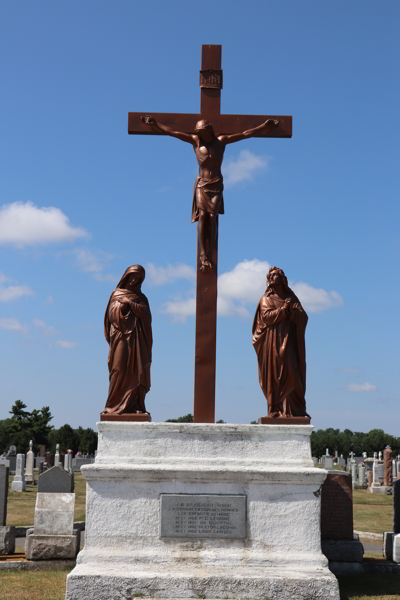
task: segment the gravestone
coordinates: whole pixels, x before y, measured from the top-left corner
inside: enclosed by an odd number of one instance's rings
[[[324,459],[324,468],[327,470],[331,470],[333,467],[333,458],[328,454],[327,454],[323,457]],[[328,453],[328,448],[327,451]]]
[[[362,486],[364,485],[365,477],[365,467],[362,465],[358,465],[358,477],[359,485]]]
[[[12,491],[17,492],[21,492],[25,490],[25,473],[24,475],[25,467],[25,454],[17,454],[16,469],[16,473],[13,480],[12,485]]]
[[[73,530],[74,520],[75,493],[43,493],[39,492],[36,497],[35,518],[34,528],[27,531],[27,537],[25,543],[25,552],[27,560],[38,560],[71,559],[75,558],[79,550],[80,536],[80,530]]]
[[[352,487],[350,475],[343,471],[333,470],[328,475],[321,488],[321,539],[322,551],[329,560],[336,562],[361,562],[363,555],[363,545],[357,540],[353,539],[353,520]]]
[[[10,468],[10,462],[7,458],[5,454],[0,457],[0,466],[6,466],[4,467]]]
[[[15,527],[7,527],[7,510],[9,470],[7,466],[1,465],[0,468],[0,555],[6,555],[13,554],[15,550]]]
[[[68,453],[64,455],[64,470],[70,473],[72,473],[72,454],[70,453]]]
[[[400,480],[398,480],[393,482],[393,491],[392,495],[393,503],[393,534],[400,534]]]
[[[372,485],[373,480],[372,479],[372,470],[368,470],[367,474],[368,478],[368,487],[369,489]]]
[[[382,463],[378,463],[376,469],[377,473],[377,477],[379,481],[382,480],[384,480],[384,464]]]
[[[80,470],[82,466],[87,464],[91,464],[94,462],[94,458],[85,458],[82,456],[78,456],[72,459],[72,471],[75,472],[80,472]]]
[[[27,452],[26,459],[26,463],[25,476],[26,482],[32,482],[34,478],[33,475],[34,458],[34,454],[32,450],[33,443],[32,439],[29,444],[29,451]]]
[[[16,447],[17,446],[11,445],[9,449],[7,454],[7,458],[10,462],[9,466],[10,472],[15,472],[16,470],[16,464],[17,458]]]
[[[54,466],[58,466],[60,463],[60,455],[59,451],[60,445],[58,444],[56,444],[56,450],[54,462]]]
[[[74,490],[74,476],[66,471],[59,465],[51,468],[39,476],[38,492],[43,493],[72,493]]]
[[[45,458],[40,456],[36,456],[35,459],[35,467],[36,469],[40,469],[42,464],[45,462]]]
[[[5,526],[6,524],[7,511],[8,489],[9,470],[6,466],[0,465],[0,526]]]
[[[356,465],[354,461],[351,466],[352,485],[353,490],[356,484]]]
[[[393,479],[392,472],[393,474],[392,456],[392,452],[391,447],[387,446],[384,451],[384,486],[392,486]]]

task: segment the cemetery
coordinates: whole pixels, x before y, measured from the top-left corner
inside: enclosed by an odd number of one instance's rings
[[[385,85],[377,83],[375,59],[356,58],[376,75],[368,78],[368,93],[351,90],[367,77],[351,67],[357,35],[365,41],[358,54],[371,50],[358,22],[363,14],[305,3],[300,14],[295,3],[254,7],[240,6],[240,19],[232,16],[238,7],[205,2],[194,11],[190,3],[149,3],[146,10],[123,1],[113,7],[90,0],[68,13],[56,6],[28,24],[44,42],[42,59],[31,53],[41,67],[51,63],[51,85],[40,84],[40,71],[31,63],[28,42],[22,50],[48,108],[57,100],[57,122],[52,123],[54,137],[39,139],[38,152],[31,150],[32,170],[21,160],[27,175],[16,172],[5,191],[11,199],[0,208],[0,244],[19,254],[18,268],[46,259],[58,268],[37,271],[29,284],[0,272],[0,303],[32,302],[36,308],[0,317],[0,333],[14,338],[6,346],[5,398],[14,405],[0,417],[0,600],[400,600],[400,458],[393,349],[382,356],[394,336],[385,309],[374,322],[371,279],[385,243],[388,266],[395,255],[388,232],[397,220],[377,194],[393,196],[380,167],[373,172],[362,127],[375,128],[372,136],[381,156],[390,130],[380,113],[367,115],[367,108],[387,106],[368,97],[389,84],[382,33],[376,45]],[[29,84],[21,95],[26,139],[20,153],[44,120]],[[192,46],[198,43],[196,25],[206,42],[215,39],[218,21],[223,43],[200,44],[200,63],[191,67],[198,106],[193,108],[193,89],[184,90]],[[122,24],[137,41],[131,73],[114,57],[114,49],[127,43]],[[349,36],[351,52],[325,40],[337,29],[343,35],[348,14],[354,30]],[[64,77],[86,115],[77,128],[71,95],[65,95]],[[189,199],[188,228],[182,228],[180,202],[185,193]],[[72,36],[64,41],[65,32],[78,32],[81,15],[85,52]],[[191,159],[196,172],[191,192],[183,191]],[[20,194],[29,179],[34,200],[20,201]],[[246,189],[262,171],[267,178],[258,188]],[[54,243],[71,245],[50,255],[45,248]],[[373,38],[381,11],[367,21]],[[384,234],[379,234],[378,203],[382,203]],[[371,259],[370,240],[374,233],[379,251]],[[8,40],[10,65],[19,50]],[[85,96],[86,79],[100,87]],[[367,193],[377,178],[382,183],[371,198]],[[66,139],[67,154],[59,154],[59,138]],[[192,318],[192,351],[185,323]],[[121,86],[129,86],[132,105],[128,105]],[[39,189],[44,201],[55,206],[36,206]],[[26,16],[11,12],[24,29]],[[386,262],[378,281],[389,280]],[[363,218],[374,225],[364,236]],[[329,155],[339,130],[336,156]],[[95,247],[101,229],[104,250]],[[82,279],[67,279],[74,268]],[[168,411],[186,416],[166,419]],[[73,225],[85,215],[86,226]],[[163,294],[161,285],[177,286]],[[59,44],[67,58],[60,61]],[[44,398],[48,405],[33,409]]]

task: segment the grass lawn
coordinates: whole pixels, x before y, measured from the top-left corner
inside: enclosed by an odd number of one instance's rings
[[[0,599],[5,600],[63,600],[65,589],[67,571],[27,572],[12,572],[0,571]],[[400,600],[400,593],[399,576],[395,575],[352,575],[338,577],[341,595],[341,600]]]
[[[353,510],[354,530],[376,533],[381,533],[392,530],[392,496],[387,496],[383,494],[373,494],[366,490],[353,490]]]
[[[341,600],[400,600],[400,577],[397,575],[379,575],[364,574],[360,575],[354,575],[338,576]]]
[[[0,571],[0,596],[1,600],[63,600],[65,590],[66,578],[69,571],[53,571],[33,572],[23,571],[19,572],[11,571]]]
[[[37,490],[37,486],[27,484],[25,492],[11,492],[11,482],[13,478],[10,475],[9,482],[9,490],[7,514],[7,526],[13,526],[34,525],[34,514]],[[86,486],[83,477],[80,473],[74,473],[75,483],[75,492],[76,496],[75,513],[75,521],[83,521],[85,518],[85,508]]]

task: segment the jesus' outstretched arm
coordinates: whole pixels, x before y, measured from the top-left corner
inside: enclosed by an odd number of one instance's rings
[[[195,136],[187,133],[174,130],[172,128],[157,122],[155,118],[151,116],[147,115],[141,117],[141,120],[147,125],[157,130],[157,131],[165,133],[170,136],[175,137],[185,142],[192,144],[192,145],[196,143]]]
[[[229,135],[221,135],[217,138],[224,144],[228,144],[232,143],[255,136],[259,132],[274,128],[278,126],[279,122],[273,119],[269,119],[257,127],[245,131],[242,133],[233,134]]]

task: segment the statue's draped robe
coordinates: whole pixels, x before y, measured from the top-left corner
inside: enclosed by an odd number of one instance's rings
[[[258,358],[260,385],[268,402],[268,414],[279,412],[294,416],[306,416],[305,388],[306,384],[305,339],[305,330],[308,318],[299,301],[290,289],[287,296],[292,298],[293,314],[292,321],[288,318],[284,307],[285,301],[274,293],[266,292],[258,304],[253,324],[253,335],[252,342]]]
[[[135,293],[118,287],[111,295],[105,314],[105,337],[109,345],[108,365],[109,371],[109,392],[104,412],[117,414],[130,413],[142,410],[138,402],[138,394],[139,386],[143,386],[147,393],[150,388],[150,370],[152,350],[152,343],[151,314],[147,298],[141,292]],[[131,300],[135,303],[125,315],[122,310],[124,305],[120,302],[123,298]]]
[[[199,219],[200,209],[212,215],[224,214],[223,183],[222,175],[211,179],[205,179],[197,176],[194,189],[192,207],[192,222],[197,222]],[[212,202],[212,200],[216,198],[219,200]]]

